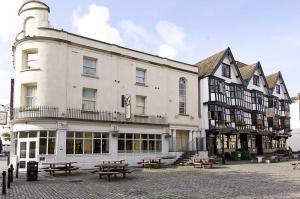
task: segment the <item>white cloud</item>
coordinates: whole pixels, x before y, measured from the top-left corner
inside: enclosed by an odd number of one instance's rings
[[[22,3],[22,0],[14,0],[4,1],[2,0],[0,3],[0,40],[4,41],[5,42],[12,42],[19,29],[20,26],[19,25],[18,15],[17,13]]]
[[[98,6],[94,4],[93,4],[89,6],[89,8],[88,13],[82,14],[81,14],[77,11],[76,10],[73,14],[73,24],[76,29],[78,34],[106,42],[112,43],[120,45],[124,45],[124,43],[120,35],[120,33],[118,29],[114,27],[109,24],[109,9],[103,6]]]
[[[156,26],[156,30],[157,32],[164,41],[166,43],[173,46],[180,46],[184,42],[186,34],[182,28],[170,22],[166,21],[159,21]]]
[[[158,55],[162,57],[166,57],[168,58],[173,59],[175,58],[177,54],[177,50],[176,49],[172,47],[167,45],[168,44],[163,44],[159,46],[158,51]]]

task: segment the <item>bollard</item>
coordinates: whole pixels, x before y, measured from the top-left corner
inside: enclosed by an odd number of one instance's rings
[[[13,173],[14,171],[13,164],[10,165],[11,173],[11,177],[10,175],[11,178],[10,180],[12,184],[13,182]]]
[[[19,172],[19,163],[17,163],[16,174],[16,178],[18,178]]]
[[[7,188],[10,189],[10,185],[11,175],[10,177],[11,173],[11,169],[9,168],[8,169],[7,183]]]
[[[5,195],[6,193],[6,171],[3,171],[2,174],[2,180],[3,178],[2,185],[2,194]]]

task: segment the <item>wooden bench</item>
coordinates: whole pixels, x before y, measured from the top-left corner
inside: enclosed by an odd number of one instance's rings
[[[78,167],[73,166],[71,167],[64,167],[48,168],[44,168],[42,169],[46,172],[48,172],[51,174],[49,175],[54,175],[55,171],[60,171],[69,172],[69,176],[71,173],[71,171],[77,170],[80,168]]]
[[[115,175],[120,174],[120,172],[114,171],[100,171],[98,172],[99,176],[99,179],[102,179],[102,176],[105,175],[108,177],[108,181],[110,181],[110,177],[113,175],[117,176]]]
[[[195,158],[192,163],[195,169],[196,167],[205,168],[205,166],[210,166],[210,168],[212,168],[214,163],[208,160],[204,160],[199,158]]]

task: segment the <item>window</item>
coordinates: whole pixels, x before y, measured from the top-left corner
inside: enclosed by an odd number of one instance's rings
[[[97,90],[95,89],[83,88],[82,99],[82,109],[85,110],[95,110],[96,104],[96,94]]]
[[[118,137],[118,152],[121,153],[154,153],[161,152],[161,135],[157,134],[137,134],[125,133],[121,133]]]
[[[223,62],[222,67],[222,76],[229,78],[231,77],[230,65],[224,64]]]
[[[68,133],[67,131],[66,148],[66,154],[94,154],[109,153],[109,135],[108,133],[96,132],[77,132],[69,131]]]
[[[83,74],[90,75],[96,75],[96,65],[97,61],[96,59],[84,57],[83,60]]]
[[[239,99],[243,99],[243,93],[242,88],[238,87],[236,87],[236,98]]]
[[[276,85],[276,93],[279,94],[280,94],[280,85]]]
[[[24,61],[23,64],[23,69],[31,69],[38,68],[38,53],[37,49],[33,49],[31,50],[27,50],[23,52],[24,59],[22,60]]]
[[[260,86],[259,77],[260,76],[254,75],[253,78],[253,85]]]
[[[136,114],[139,115],[144,115],[145,113],[145,105],[146,97],[144,96],[138,96],[137,94],[136,99]]]
[[[257,99],[256,103],[260,105],[263,105],[263,97],[261,93],[256,93],[256,101]]]
[[[180,78],[179,81],[179,114],[186,114],[186,80],[184,78]]]
[[[26,86],[25,90],[26,88],[25,104],[28,107],[32,107],[36,106],[36,98],[37,86],[35,85],[31,86]]]
[[[146,70],[138,68],[136,70],[136,83],[141,84],[145,84],[145,78]]]
[[[56,132],[54,131],[40,131],[39,146],[39,154],[55,154],[55,150],[56,136]]]

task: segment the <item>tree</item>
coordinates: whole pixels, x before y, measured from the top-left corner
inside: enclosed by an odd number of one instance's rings
[[[8,132],[4,132],[2,133],[2,137],[3,137],[5,141],[10,141],[11,140],[10,133]]]

